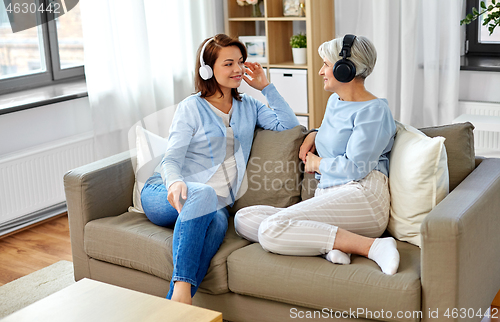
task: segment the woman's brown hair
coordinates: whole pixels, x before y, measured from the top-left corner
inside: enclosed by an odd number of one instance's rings
[[[240,50],[243,57],[243,62],[245,62],[247,58],[247,51],[245,45],[237,39],[224,34],[217,34],[212,41],[209,42],[205,48],[203,55],[203,59],[204,63],[213,69],[215,62],[218,57],[221,48],[233,46],[237,46]],[[223,94],[214,76],[207,80],[203,80],[199,74],[198,71],[201,65],[200,62],[200,52],[204,44],[212,38],[207,38],[199,47],[197,53],[195,73],[195,89],[197,92],[201,92],[201,97],[209,97],[219,92],[223,97]],[[232,88],[231,93],[232,97],[241,102],[241,97],[236,88]]]

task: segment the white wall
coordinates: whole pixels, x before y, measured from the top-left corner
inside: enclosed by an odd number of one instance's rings
[[[470,71],[460,71],[460,87],[459,100],[471,101],[500,102],[500,72]]]
[[[6,114],[0,116],[0,158],[4,157],[9,154],[46,144],[62,139],[94,131],[92,130],[92,122],[88,97],[83,98],[76,99],[30,109]]]

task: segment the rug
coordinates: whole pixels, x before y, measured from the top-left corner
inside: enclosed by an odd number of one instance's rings
[[[59,262],[13,281],[0,287],[0,319],[17,311],[74,283],[73,266],[72,262],[66,261],[59,261]]]

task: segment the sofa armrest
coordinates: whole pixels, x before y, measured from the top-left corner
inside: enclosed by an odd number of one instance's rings
[[[88,222],[99,218],[119,215],[127,211],[128,207],[132,205],[132,196],[135,177],[129,151],[74,169],[65,174],[64,183],[68,213],[72,253],[75,270],[75,279],[78,280],[84,277],[89,277],[89,268],[88,263],[89,259],[84,250],[84,228]]]
[[[500,262],[498,258],[500,251],[500,159],[483,159],[473,172],[427,215],[421,227],[422,238],[421,263],[422,297],[422,308],[424,320],[431,320],[427,313],[439,309],[440,319],[446,319],[443,315],[447,310],[458,309],[459,314],[461,309],[468,310],[472,308],[477,313],[480,308],[483,312],[489,305],[500,288]],[[467,315],[463,318],[459,315],[454,321],[470,321]]]
[[[477,168],[481,162],[485,159],[487,158],[480,156],[475,156],[475,168]]]

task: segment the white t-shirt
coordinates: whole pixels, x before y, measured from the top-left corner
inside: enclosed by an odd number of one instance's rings
[[[207,101],[208,104],[217,116],[221,117],[226,128],[226,156],[222,165],[218,168],[214,174],[206,183],[206,184],[211,186],[215,191],[218,196],[226,198],[230,193],[228,184],[235,188],[237,177],[237,172],[236,161],[234,155],[234,134],[232,129],[230,126],[230,121],[232,113],[232,109],[226,114],[221,111]]]

